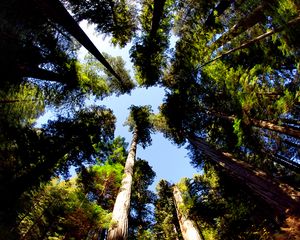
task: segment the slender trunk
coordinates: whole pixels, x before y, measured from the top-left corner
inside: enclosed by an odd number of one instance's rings
[[[297,17],[290,21],[284,26],[274,29],[263,34],[250,40],[243,43],[241,45],[226,52],[222,53],[218,56],[209,61],[208,61],[200,66],[200,69],[205,66],[211,63],[228,55],[238,50],[240,50],[246,48],[255,43],[258,42],[263,39],[283,30],[288,27],[290,28],[299,23],[300,21],[300,16]]]
[[[299,148],[300,150],[300,144],[296,143],[298,142],[293,142],[287,139],[282,139],[282,142],[286,144],[287,145],[288,145],[292,147]]]
[[[182,195],[177,185],[176,187],[176,184],[173,188],[173,195],[178,219],[182,235],[184,240],[202,240],[199,233],[197,228],[194,222],[189,218],[188,214],[183,211],[184,203]]]
[[[300,139],[300,130],[294,129],[290,127],[284,126],[280,126],[270,122],[262,120],[252,119],[251,118],[251,122],[254,126],[267,129],[273,131],[284,134],[294,137],[298,139]]]
[[[135,161],[138,136],[138,134],[135,130],[133,137],[129,153],[126,162],[124,171],[124,175],[119,192],[116,199],[112,215],[112,225],[109,230],[107,240],[126,240],[128,235],[128,216],[130,205],[131,189],[132,185],[133,169]]]
[[[23,77],[29,77],[38,79],[43,80],[51,81],[62,82],[63,78],[64,77],[54,72],[36,67],[32,67],[28,65],[23,65],[18,67],[18,71],[20,72]]]
[[[230,6],[231,2],[231,0],[221,0],[217,6],[213,10],[207,18],[204,24],[204,26],[208,27],[209,28],[213,28],[215,23],[215,20],[216,16],[219,16],[223,14],[226,9]]]
[[[67,31],[80,43],[92,54],[106,67],[109,72],[121,82],[123,82],[121,78],[118,75],[113,69],[89,38],[85,33],[59,0],[42,0],[44,1],[36,0],[32,0],[40,10],[52,20],[60,25]]]
[[[299,207],[300,201],[300,192],[296,191],[290,186],[273,179],[262,171],[254,169],[247,163],[237,160],[229,153],[219,151],[215,149],[203,140],[194,136],[189,136],[188,138],[192,145],[197,149],[204,152],[212,162],[216,164],[223,169],[224,169],[227,174],[241,183],[273,209],[274,209],[277,214],[285,219],[285,226],[281,229],[287,234],[293,236],[300,235],[300,211]]]
[[[177,229],[174,223],[173,225],[173,229],[175,233],[176,237],[175,240],[179,240],[178,236],[179,236]]]
[[[159,28],[159,24],[161,20],[163,13],[164,7],[166,0],[154,0],[154,8],[153,12],[151,28],[150,35],[150,39],[154,37],[155,36],[158,29]]]
[[[277,154],[273,156],[274,161],[286,167],[287,168],[292,170],[295,171],[295,172],[300,174],[300,164],[291,160],[288,158],[284,156]]]
[[[229,30],[229,31],[225,33],[213,43],[212,47],[215,49],[220,47],[227,43],[227,42],[232,40],[234,38],[253,26],[257,23],[265,20],[264,9],[265,11],[266,5],[267,4],[261,4],[252,11],[247,17],[243,18]]]
[[[264,150],[258,150],[258,152],[263,154],[269,158],[274,162],[283,166],[284,167],[297,173],[300,173],[300,164],[289,159],[285,157],[278,154],[273,154]]]
[[[290,136],[294,137],[295,138],[300,139],[300,130],[294,129],[290,127],[284,126],[280,126],[274,123],[264,120],[260,120],[252,118],[249,118],[250,122],[249,125],[255,126],[261,128],[267,129],[273,131]],[[211,110],[205,110],[209,113],[218,117],[220,117],[229,121],[233,121],[237,119],[237,117],[233,115],[229,116],[225,114],[220,112],[216,112]]]
[[[297,128],[298,127],[300,127],[300,121],[297,119],[282,118],[279,119],[279,120],[284,123],[288,124],[293,125]]]

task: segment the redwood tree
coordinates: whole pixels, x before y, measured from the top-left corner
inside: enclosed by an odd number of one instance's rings
[[[137,144],[141,144],[143,148],[151,144],[151,139],[150,134],[152,130],[152,126],[149,120],[150,112],[151,111],[149,106],[143,106],[139,107],[135,106],[131,106],[131,111],[127,123],[133,133],[132,141],[130,147],[126,161],[124,171],[124,176],[122,180],[120,189],[115,202],[112,217],[112,225],[109,230],[108,235],[108,240],[123,240],[127,239],[128,233],[128,217],[130,206],[131,191],[132,187],[133,177],[133,169],[135,164]]]

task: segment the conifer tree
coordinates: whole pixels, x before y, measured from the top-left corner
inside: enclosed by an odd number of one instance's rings
[[[112,225],[109,230],[108,235],[108,240],[127,239],[128,235],[128,218],[130,206],[131,191],[132,187],[134,166],[135,162],[136,154],[137,144],[141,144],[143,148],[152,143],[151,140],[150,134],[152,130],[151,122],[149,122],[150,110],[150,106],[143,106],[139,107],[135,106],[132,106],[129,118],[127,123],[129,126],[131,131],[133,131],[133,136],[132,141],[125,164],[124,175],[119,192],[116,199],[114,206],[112,218]]]

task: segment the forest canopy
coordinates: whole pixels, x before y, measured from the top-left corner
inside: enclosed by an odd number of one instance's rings
[[[197,240],[216,239],[299,239],[300,235],[300,6],[299,0],[215,0],[211,1],[143,0],[101,0],[82,1],[74,0],[2,0],[0,4],[0,68],[1,74],[0,105],[0,193],[2,200],[0,211],[0,234],[3,239],[108,239],[171,239]],[[152,135],[160,133],[176,147],[188,148],[190,162],[198,174],[184,177],[176,183],[160,178],[155,190],[150,190],[156,175],[148,159],[140,159],[138,148],[148,148],[152,143]],[[102,104],[103,98],[128,95],[138,88],[146,92],[149,87],[162,88],[165,94],[158,110],[152,110],[151,105],[140,106],[134,101],[130,102],[129,114],[125,124],[131,133],[132,139],[129,145],[123,136],[116,136],[116,117],[113,110]],[[98,49],[79,25],[83,21],[88,22],[99,36],[105,36],[114,47],[124,48],[130,46],[129,55],[135,72],[131,75],[124,58],[110,55],[109,49]],[[50,110],[54,117],[39,125],[37,120]],[[82,46],[89,52],[84,58],[78,55]],[[177,161],[187,161],[187,159],[174,159],[174,167]]]

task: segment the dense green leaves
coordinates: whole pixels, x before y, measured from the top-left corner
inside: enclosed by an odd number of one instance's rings
[[[130,1],[93,1],[62,0],[69,12],[60,1],[4,1],[0,2],[0,73],[2,77],[0,93],[0,192],[4,203],[0,206],[1,236],[7,239],[42,239],[46,238],[67,239],[104,239],[111,225],[110,216],[117,195],[125,189],[122,179],[128,178],[126,201],[131,199],[129,239],[182,239],[172,192],[172,185],[166,181],[160,181],[156,197],[148,188],[156,175],[146,161],[138,160],[133,168],[135,157],[130,153],[131,158],[125,166],[127,146],[122,138],[113,139],[115,118],[111,110],[98,106],[85,107],[88,98],[100,101],[106,96],[128,94],[135,86],[121,58],[100,53],[84,32],[79,27],[78,23],[84,20],[93,25],[97,32],[111,38],[111,42],[122,47],[131,42],[130,55],[134,65],[136,81],[142,86],[160,85],[165,88],[166,95],[157,115],[153,114],[150,106],[131,106],[127,124],[133,133],[133,144],[130,151],[135,151],[137,142],[144,148],[152,143],[150,134],[155,130],[163,132],[164,136],[180,146],[188,142],[192,164],[204,172],[191,179],[185,179],[178,185],[184,199],[182,209],[196,224],[203,239],[269,239],[285,223],[288,227],[282,228],[291,238],[300,234],[295,222],[299,222],[299,193],[288,185],[292,185],[299,189],[300,155],[299,35],[300,31],[299,2],[295,0],[243,1],[218,0],[210,1],[142,0],[137,3]],[[38,129],[35,120],[51,107],[63,110],[50,121]],[[49,182],[57,174],[67,176],[71,167],[76,167],[78,180]],[[75,38],[95,56],[88,55],[80,62],[77,58],[78,43]],[[122,231],[127,236],[127,219]],[[168,49],[172,42],[176,40],[175,49]],[[153,202],[155,206],[153,219]]]
[[[134,45],[130,51],[136,74],[136,79],[139,84],[147,87],[155,85],[160,82],[163,73],[163,69],[167,66],[167,50],[169,46],[170,31],[172,26],[172,22],[174,7],[174,0],[168,0],[161,1],[151,0],[143,0],[141,3],[142,7],[140,19],[140,22],[142,30],[141,36],[137,37],[134,41]]]
[[[130,131],[136,132],[138,135],[138,143],[142,145],[143,149],[144,148],[149,145],[151,145],[151,140],[152,142],[151,136],[150,136],[153,131],[153,126],[150,119],[151,114],[152,110],[151,111],[151,106],[136,106],[132,105],[130,108],[130,115],[127,120],[125,124],[129,126]]]
[[[112,35],[112,42],[119,45],[124,46],[131,40],[135,31],[137,27],[136,18],[136,10],[134,5],[129,1],[122,0],[120,1],[84,1],[86,2],[75,0],[64,0],[73,13],[77,21],[87,20],[90,23],[96,25],[96,30],[107,35]]]

